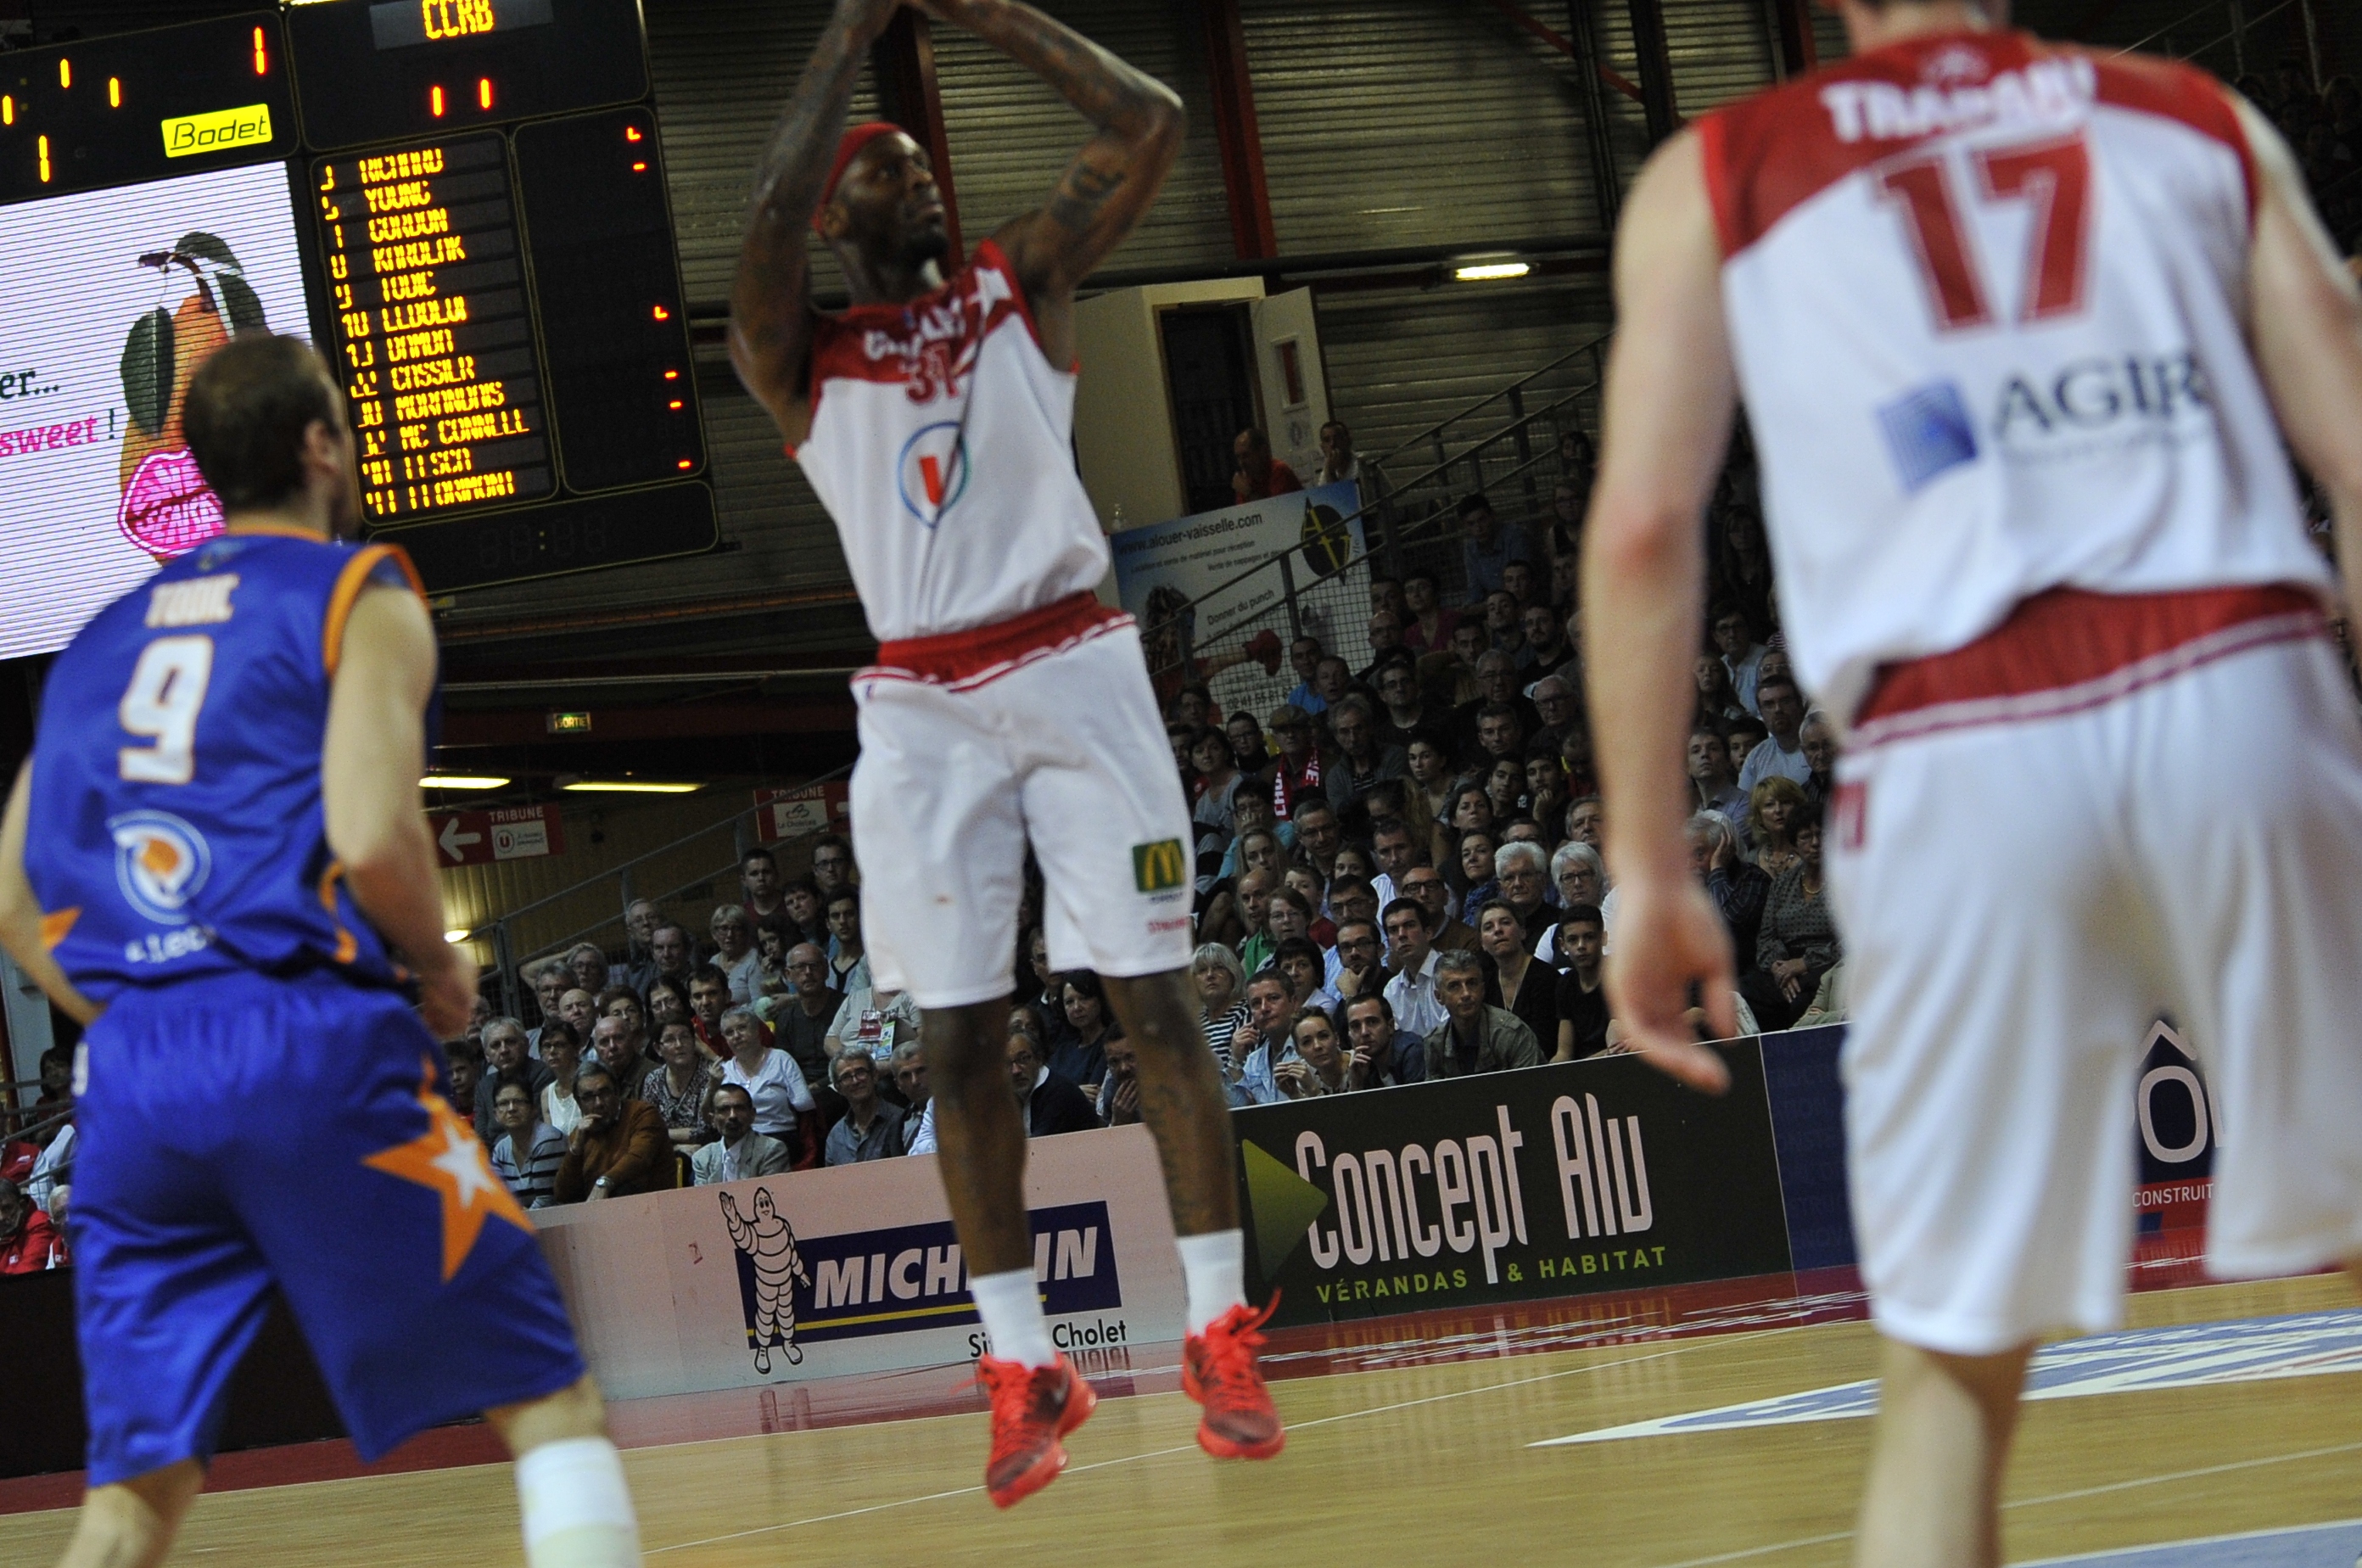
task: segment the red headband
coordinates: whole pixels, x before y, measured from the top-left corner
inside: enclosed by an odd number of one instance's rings
[[[815,232],[820,230],[820,215],[832,202],[843,176],[852,161],[869,143],[879,137],[890,134],[905,134],[900,125],[880,121],[863,124],[848,129],[841,139],[812,220]]]

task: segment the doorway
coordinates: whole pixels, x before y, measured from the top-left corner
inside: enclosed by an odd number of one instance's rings
[[[1244,303],[1169,307],[1160,314],[1160,329],[1184,492],[1190,513],[1233,505],[1234,440],[1239,432],[1260,423],[1250,310]]]

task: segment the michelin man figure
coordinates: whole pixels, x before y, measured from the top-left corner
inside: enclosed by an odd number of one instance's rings
[[[754,1220],[750,1222],[738,1212],[734,1193],[720,1194],[722,1210],[734,1245],[753,1259],[756,1275],[755,1368],[758,1374],[768,1375],[771,1365],[769,1348],[775,1342],[782,1346],[789,1364],[800,1364],[804,1355],[795,1342],[795,1302],[789,1284],[791,1278],[810,1288],[811,1281],[799,1253],[791,1226],[778,1213],[769,1190],[758,1187],[754,1197]]]

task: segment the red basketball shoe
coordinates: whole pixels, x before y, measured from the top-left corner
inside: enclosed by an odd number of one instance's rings
[[[1276,1308],[1277,1297],[1258,1314],[1241,1303],[1208,1326],[1204,1333],[1186,1340],[1183,1390],[1204,1408],[1197,1440],[1203,1450],[1216,1458],[1267,1459],[1280,1453],[1286,1439],[1256,1359],[1266,1340],[1259,1330]]]
[[[1050,1366],[1032,1369],[1016,1361],[980,1356],[978,1381],[987,1387],[992,1406],[992,1446],[986,1474],[987,1492],[997,1507],[1007,1508],[1051,1483],[1068,1463],[1060,1439],[1081,1426],[1094,1411],[1098,1397],[1063,1354]]]

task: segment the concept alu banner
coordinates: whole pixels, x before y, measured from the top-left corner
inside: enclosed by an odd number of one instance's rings
[[[1617,1057],[1256,1108],[1235,1116],[1254,1298],[1281,1291],[1278,1324],[1784,1272],[1792,1267],[1761,1047],[1750,1039],[1723,1048],[1734,1079],[1725,1097],[1689,1092],[1639,1059]]]

